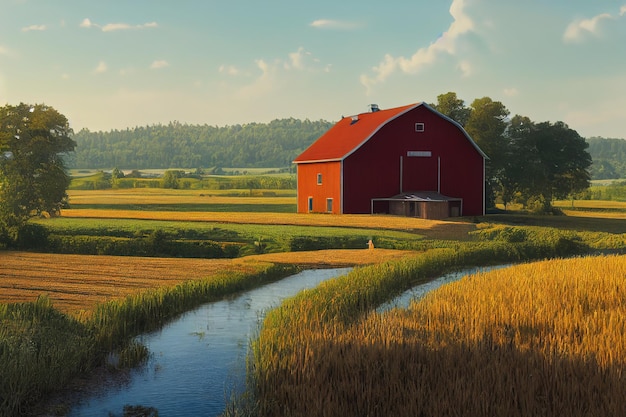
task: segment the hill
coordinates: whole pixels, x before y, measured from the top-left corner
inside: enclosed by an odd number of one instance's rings
[[[157,125],[105,132],[94,132],[84,129],[72,136],[77,144],[75,153],[68,162],[68,167],[80,169],[111,169],[116,167],[120,169],[147,169],[227,167],[289,167],[293,159],[331,127],[333,123],[321,120],[313,121],[290,118],[277,120],[267,123],[254,123],[221,127],[205,125],[191,125],[172,122],[167,125]]]

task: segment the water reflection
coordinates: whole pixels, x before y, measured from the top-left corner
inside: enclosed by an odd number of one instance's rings
[[[139,338],[151,350],[151,358],[142,369],[132,371],[128,383],[121,387],[103,387],[102,392],[73,409],[69,416],[76,417],[122,415],[124,404],[156,407],[161,417],[178,416],[215,416],[221,413],[232,390],[241,388],[245,374],[245,360],[250,339],[256,331],[265,311],[278,305],[284,298],[292,296],[304,289],[314,287],[323,281],[349,272],[351,268],[307,270],[282,280],[242,294],[231,299],[207,304],[183,316],[155,332]]]

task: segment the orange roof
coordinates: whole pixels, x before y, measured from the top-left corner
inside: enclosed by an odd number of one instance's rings
[[[330,129],[294,160],[295,163],[342,160],[363,144],[384,125],[405,112],[422,104],[418,103],[395,108],[364,113],[354,116],[343,118]]]

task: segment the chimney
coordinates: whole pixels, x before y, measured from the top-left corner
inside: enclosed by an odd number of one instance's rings
[[[378,105],[376,104],[370,104],[370,108],[371,112],[376,112],[380,110]]]

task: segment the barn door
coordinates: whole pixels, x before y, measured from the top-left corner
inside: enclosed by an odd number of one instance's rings
[[[402,192],[419,191],[439,191],[439,167],[438,158],[433,156],[430,151],[426,152],[408,152],[406,157],[402,160]]]

